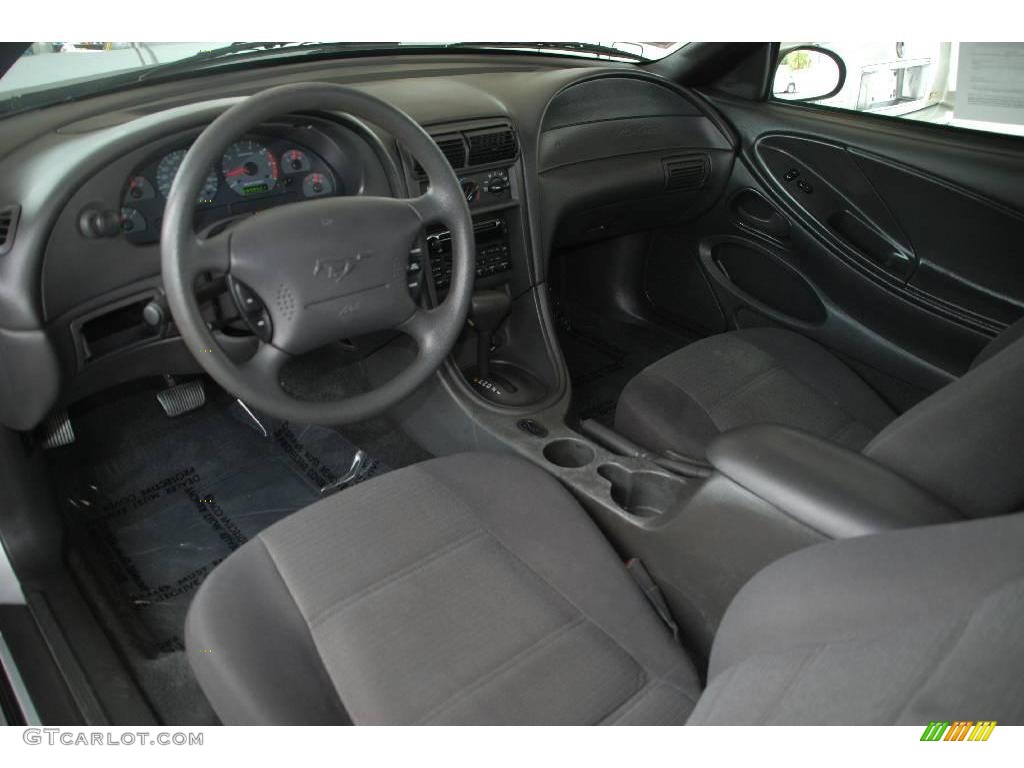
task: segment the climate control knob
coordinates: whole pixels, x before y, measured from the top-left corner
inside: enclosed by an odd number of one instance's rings
[[[510,184],[508,174],[506,170],[500,169],[491,172],[484,178],[483,185],[483,190],[488,193],[497,195],[502,193],[509,189]]]

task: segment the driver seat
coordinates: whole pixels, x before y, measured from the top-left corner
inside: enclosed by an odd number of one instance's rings
[[[550,474],[516,457],[465,453],[406,467],[327,498],[273,525],[222,562],[203,583],[191,607],[186,626],[186,648],[198,681],[225,724],[745,724],[749,723],[918,724],[966,717],[1024,723],[1024,663],[1016,643],[1024,633],[1024,515],[1018,514],[827,543],[796,552],[761,571],[736,597],[716,635],[705,689],[693,664],[623,567],[622,561],[571,495]]]

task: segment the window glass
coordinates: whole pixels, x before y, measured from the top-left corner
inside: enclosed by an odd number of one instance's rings
[[[795,42],[782,44],[772,90],[774,98],[926,122],[1024,136],[1024,43],[890,42],[863,43]],[[840,61],[846,70],[846,79],[839,91],[831,93],[838,81],[840,68]]]

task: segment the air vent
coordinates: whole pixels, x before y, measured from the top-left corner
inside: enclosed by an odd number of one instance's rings
[[[514,133],[509,127],[500,129],[471,132],[466,134],[469,146],[468,164],[474,166],[514,160],[517,154],[517,141]]]
[[[665,179],[665,189],[673,191],[693,191],[702,187],[707,178],[710,165],[708,156],[704,154],[696,154],[663,159],[663,164]]]
[[[460,169],[465,167],[466,163],[466,145],[462,136],[458,134],[452,135],[432,137],[447,159],[453,169]],[[415,164],[414,171],[417,177],[421,178],[425,178],[426,174],[418,160]]]
[[[0,208],[0,256],[6,254],[12,247],[18,222],[20,211],[20,207],[16,205],[11,205]]]

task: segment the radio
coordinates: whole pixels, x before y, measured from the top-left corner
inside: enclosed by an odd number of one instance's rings
[[[474,232],[476,248],[476,278],[480,279],[508,271],[512,268],[507,225],[501,216],[493,216],[474,220]],[[428,251],[434,285],[439,291],[447,288],[450,283],[452,270],[451,255],[451,233],[447,230],[428,231],[427,238]]]

